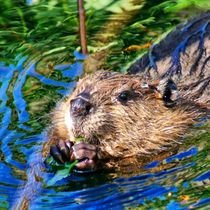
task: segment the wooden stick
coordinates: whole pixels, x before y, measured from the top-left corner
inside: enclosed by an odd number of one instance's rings
[[[82,54],[88,54],[87,44],[86,33],[85,18],[85,12],[83,4],[83,0],[79,0],[77,1],[78,5],[79,21],[80,37],[80,45],[81,43]]]

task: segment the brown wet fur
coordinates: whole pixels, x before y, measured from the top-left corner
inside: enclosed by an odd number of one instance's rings
[[[56,145],[61,140],[74,142],[77,137],[83,136],[86,142],[90,144],[96,145],[101,149],[98,153],[98,157],[102,164],[108,167],[116,167],[120,165],[135,164],[140,160],[156,156],[165,152],[172,148],[176,148],[181,142],[181,137],[186,133],[187,129],[203,116],[207,116],[209,112],[210,100],[210,14],[207,12],[190,21],[185,25],[180,25],[157,45],[151,47],[148,53],[134,63],[128,70],[128,74],[100,71],[92,75],[86,76],[78,82],[77,86],[72,94],[64,98],[57,106],[53,113],[52,124],[49,129],[49,141],[44,147],[43,154],[47,157],[51,145]],[[71,112],[72,101],[81,97],[84,93],[89,96],[87,100],[90,105],[90,113],[83,115],[73,116]],[[120,94],[125,91],[129,92],[128,100],[122,102],[119,98]],[[153,57],[155,58],[155,66],[150,62]],[[201,28],[206,29],[202,32]]]
[[[146,81],[144,77],[135,75],[129,75],[111,72],[100,72],[86,77],[79,82],[75,90],[71,95],[60,102],[54,112],[52,122],[52,126],[49,132],[50,140],[52,144],[56,144],[57,140],[74,141],[76,137],[83,136],[88,143],[98,145],[100,149],[99,158],[108,166],[126,165],[126,162],[131,163],[136,163],[138,159],[156,154],[168,150],[171,146],[179,144],[179,138],[186,132],[187,128],[195,122],[203,113],[206,108],[204,105],[196,104],[193,100],[182,98],[181,93],[180,96],[174,99],[172,107],[168,107],[162,97],[161,88],[165,88],[163,81]],[[70,115],[70,107],[71,101],[84,91],[90,94],[90,103],[92,107],[91,113],[85,116],[72,117],[72,125],[69,125],[67,120]],[[125,103],[122,103],[118,100],[119,94],[124,91],[130,91],[136,95]]]

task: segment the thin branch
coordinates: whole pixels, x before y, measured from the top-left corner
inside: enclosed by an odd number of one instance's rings
[[[84,54],[88,54],[87,44],[86,33],[85,18],[85,12],[83,4],[83,0],[79,0],[77,1],[78,5],[79,20],[80,36],[80,42],[83,55]]]

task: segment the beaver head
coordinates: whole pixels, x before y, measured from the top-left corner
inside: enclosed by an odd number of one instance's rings
[[[78,82],[77,86],[72,94],[61,101],[54,113],[53,122],[53,135],[60,139],[74,141],[76,137],[83,136],[88,143],[100,145],[102,151],[104,156],[119,157],[150,154],[151,152],[163,150],[174,143],[176,138],[183,134],[188,125],[193,123],[193,118],[195,118],[195,111],[189,108],[189,104],[182,103],[175,93],[177,92],[175,84],[171,80],[147,82],[142,76],[124,74],[113,72],[99,72],[95,74],[87,76]]]

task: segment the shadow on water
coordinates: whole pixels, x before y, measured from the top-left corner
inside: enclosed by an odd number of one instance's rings
[[[85,176],[73,174],[57,183],[56,185],[49,187],[44,186],[39,194],[34,199],[29,209],[61,209],[65,208],[72,209],[120,209],[132,207],[138,207],[141,209],[156,209],[164,206],[168,209],[185,209],[202,207],[205,209],[210,204],[209,191],[210,176],[209,167],[209,126],[205,124],[204,118],[199,125],[192,128],[191,135],[187,135],[183,144],[177,154],[173,155],[161,161],[154,161],[134,172],[126,174],[119,174],[102,172]],[[56,103],[62,96],[70,93],[76,84],[77,79],[83,74],[83,63],[84,57],[76,51],[74,51],[67,62],[60,61],[51,67],[49,62],[46,72],[42,70],[43,66],[42,61],[33,61],[26,56],[19,53],[12,62],[0,62],[0,116],[1,120],[0,133],[0,167],[1,171],[0,176],[0,209],[7,209],[11,207],[19,195],[17,189],[22,187],[26,183],[27,177],[26,171],[30,162],[36,161],[33,156],[34,152],[41,150],[41,146],[46,139],[43,133],[44,128],[48,125],[49,111],[54,107]],[[127,59],[127,52],[119,57],[116,51],[120,52],[121,47],[127,47],[126,42],[131,38],[126,29],[123,35],[127,35],[124,45],[115,46],[112,50],[111,55],[116,57],[108,57],[107,64],[113,64],[115,69],[116,68]],[[46,179],[53,177],[52,173],[43,172]],[[97,33],[98,29],[94,28],[94,33]],[[56,58],[53,53],[51,60]],[[151,33],[150,38],[153,36],[150,30],[147,34]],[[132,59],[138,55],[131,55]],[[143,27],[142,23],[138,26]],[[135,39],[139,38],[136,34]],[[150,40],[144,39],[145,42]]]

